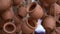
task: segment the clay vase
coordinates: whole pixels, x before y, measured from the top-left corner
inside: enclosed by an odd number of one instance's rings
[[[12,19],[14,15],[13,10],[14,9],[10,8],[4,12],[1,16],[3,20],[5,20]]]
[[[56,21],[54,17],[50,16],[46,16],[42,22],[42,24],[45,29],[47,33],[50,33],[50,31],[53,31],[56,25]]]
[[[28,11],[30,16],[33,18],[37,19],[42,18],[42,17],[44,13],[42,8],[37,2],[33,2],[27,7],[27,11]]]
[[[22,31],[23,34],[31,34],[35,29],[37,25],[37,22],[33,19],[29,18],[25,20],[23,21],[25,22],[23,22],[21,27]]]
[[[20,7],[19,7],[17,12],[18,16],[22,17],[26,17],[27,16],[27,12],[26,7],[22,6]],[[22,11],[22,9],[23,9],[23,10]]]
[[[11,5],[11,0],[1,0],[0,3],[0,11],[2,11],[8,9]]]
[[[57,0],[57,4],[59,4],[60,6],[60,0]]]
[[[16,25],[15,24],[11,22],[8,22],[4,24],[3,28],[4,32],[9,33],[14,33],[16,30]]]
[[[23,0],[12,0],[13,2],[13,6],[16,6],[23,3]]]
[[[55,16],[59,14],[60,12],[60,6],[56,3],[55,3],[51,5],[50,10],[48,13],[50,15]]]

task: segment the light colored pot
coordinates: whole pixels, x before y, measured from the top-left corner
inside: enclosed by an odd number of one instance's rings
[[[30,16],[33,18],[37,19],[42,18],[42,17],[44,13],[42,8],[37,2],[33,2],[30,4],[31,5],[27,7],[27,11],[28,11]]]
[[[37,25],[37,22],[34,20],[30,18],[28,19],[23,22],[21,28],[22,26],[22,32],[25,34],[31,34],[35,29]]]
[[[4,24],[3,29],[6,33],[12,33],[16,32],[16,25],[15,24],[11,22],[8,22]]]

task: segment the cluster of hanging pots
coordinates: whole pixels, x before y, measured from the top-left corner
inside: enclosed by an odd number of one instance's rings
[[[37,22],[39,18],[40,19],[42,20],[42,23],[41,23],[45,30],[46,30],[46,34],[60,34],[60,0],[39,0],[39,3],[38,1],[37,3],[38,0],[35,1],[35,2],[31,2],[31,0],[25,0],[27,4],[25,4],[24,0],[1,0],[0,3],[0,34],[36,34],[34,32],[37,26]]]

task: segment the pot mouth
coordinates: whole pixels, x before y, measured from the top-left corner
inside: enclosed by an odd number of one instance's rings
[[[29,8],[29,11],[31,11],[35,9],[37,5],[37,3],[36,2],[32,2],[32,3]]]
[[[29,20],[28,18],[27,22],[27,26],[33,29],[35,29],[37,24],[38,23],[34,20]]]
[[[57,18],[57,22],[60,23],[60,16],[55,17]]]
[[[5,23],[3,27],[3,30],[7,33],[14,33],[16,31],[16,27],[14,23],[8,22],[10,23]]]

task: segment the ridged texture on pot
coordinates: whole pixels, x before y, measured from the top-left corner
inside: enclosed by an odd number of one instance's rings
[[[58,4],[60,5],[60,0],[58,0],[57,3]]]
[[[2,11],[8,9],[11,5],[11,0],[0,0],[0,11]]]
[[[14,15],[13,10],[14,9],[10,8],[4,12],[1,16],[3,20],[12,19]]]
[[[56,3],[55,3],[51,5],[50,10],[48,13],[53,16],[55,16],[59,14],[60,12],[60,6]]]
[[[27,12],[26,7],[23,6],[19,7],[19,8],[17,12],[19,16],[23,17],[27,16]]]
[[[4,24],[3,29],[6,33],[12,33],[16,32],[16,25],[15,24],[11,22],[8,22]]]
[[[43,11],[42,7],[36,2],[32,2],[30,6],[28,6],[27,11],[28,11],[30,16],[33,18],[37,19],[42,18],[44,12]]]
[[[56,24],[54,17],[50,16],[49,16],[45,17],[45,18],[42,22],[43,27],[47,30],[45,31],[51,31],[55,28]]]
[[[24,2],[22,1],[24,0],[11,0],[13,1],[13,5],[16,6]]]
[[[26,34],[30,34],[31,33],[35,30],[37,23],[37,22],[32,19],[28,18],[30,19],[25,20],[22,24],[22,32]]]

